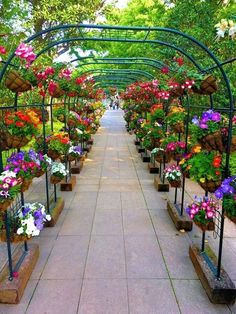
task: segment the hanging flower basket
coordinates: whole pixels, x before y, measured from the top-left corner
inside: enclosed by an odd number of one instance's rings
[[[61,182],[63,180],[59,177],[54,175],[51,175],[50,179],[50,183],[53,184],[57,184]]]
[[[79,135],[76,133],[74,132],[69,135],[70,139],[70,140],[77,141],[79,140]]]
[[[175,161],[179,161],[183,158],[183,154],[175,153],[173,153],[172,157]]]
[[[224,152],[224,148],[222,139],[222,135],[220,131],[217,131],[217,132],[210,134],[209,134],[204,137],[200,139],[199,140],[200,145],[201,143],[202,148],[207,150],[208,151],[216,150],[220,152],[220,153]]]
[[[26,137],[25,136],[11,135],[8,131],[4,130],[1,130],[0,133],[0,146],[1,150],[4,150],[12,148],[20,148],[26,145],[30,140]]]
[[[171,126],[172,130],[176,133],[184,133],[184,124],[183,122],[179,122]]]
[[[168,180],[169,183],[171,187],[177,188],[181,187],[181,180],[171,180],[173,181]]]
[[[164,153],[164,154],[157,153],[156,158],[155,156],[156,161],[160,163],[164,163],[164,155],[165,157],[165,163],[169,163],[170,162],[172,158],[172,154],[168,153]]]
[[[11,234],[10,237],[10,241],[13,243],[17,243],[30,240],[33,237],[28,237],[23,235],[13,234]],[[3,242],[7,242],[6,232],[5,230],[0,232],[0,241]]]
[[[214,221],[210,221],[205,224],[201,223],[197,221],[194,221],[195,225],[199,227],[202,231],[214,231],[215,229],[215,225]]]
[[[68,119],[67,123],[69,127],[75,127],[77,125],[77,121],[76,121],[72,119]]]
[[[74,161],[76,160],[76,157],[71,154],[69,154],[68,157],[68,161],[71,161],[69,162]]]
[[[217,189],[221,184],[221,180],[217,181],[209,180],[204,181],[206,182],[198,182],[201,187],[207,192],[208,192],[212,193],[216,191]]]
[[[5,82],[5,84],[7,88],[14,92],[24,92],[30,90],[32,86],[31,86],[30,82],[21,77],[19,73],[15,70],[12,70],[8,72]]]
[[[176,98],[174,97],[178,97],[184,94],[184,90],[185,89],[181,88],[181,86],[177,86],[179,87],[176,87],[170,90],[170,96]]]
[[[58,158],[62,155],[60,153],[54,150],[50,149],[48,149],[47,155],[53,160],[59,159]]]
[[[23,192],[27,191],[32,183],[33,179],[32,178],[28,179],[23,178],[23,180],[21,186],[21,192]]]
[[[0,212],[5,212],[9,206],[10,206],[13,201],[14,200],[10,200],[8,199],[3,202],[0,202]]]
[[[201,83],[199,88],[194,85],[192,87],[193,92],[198,93],[196,94],[206,95],[210,95],[217,91],[218,90],[217,81],[212,75],[208,75],[208,76],[204,78],[204,79]]]
[[[44,170],[40,170],[36,172],[35,177],[39,178],[40,177],[45,174],[45,171]]]

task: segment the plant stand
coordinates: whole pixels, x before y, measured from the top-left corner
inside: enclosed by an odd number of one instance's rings
[[[87,145],[83,150],[85,151],[83,152],[90,152],[92,147],[91,145]]]
[[[75,164],[76,165],[71,166],[71,174],[79,174],[81,171],[83,167],[83,161],[81,160],[79,161]]]
[[[160,178],[159,175],[156,175],[154,178],[154,185],[157,191],[160,192],[169,192],[169,184],[167,183],[163,183]]]
[[[46,223],[45,226],[48,227],[54,227],[56,224],[57,220],[58,220],[61,213],[64,207],[65,203],[64,199],[61,197],[60,197],[55,204],[55,206],[51,209],[50,213],[51,217],[51,220]]]
[[[76,176],[71,176],[69,180],[68,181],[67,183],[64,179],[61,183],[61,191],[73,191],[73,189],[76,184]]]
[[[151,162],[149,162],[148,165],[149,173],[154,174],[158,174],[159,172],[159,167],[155,167],[157,166]]]
[[[88,140],[87,143],[89,145],[93,145],[94,143],[94,139],[92,138]]]
[[[0,273],[0,283],[1,281],[0,290],[0,303],[16,304],[19,303],[22,297],[28,281],[35,266],[39,256],[39,246],[36,244],[28,244],[28,249],[27,254],[24,258],[22,263],[17,271],[17,276],[10,281],[8,277],[9,273],[8,267],[6,264],[3,268]],[[13,256],[13,264],[15,268],[17,263],[17,262],[22,254],[22,246],[16,250]]]
[[[217,267],[217,259],[214,253],[208,245],[206,247],[207,255],[211,257],[210,262],[206,259],[204,253],[206,252],[201,252],[199,248],[192,244],[189,248],[189,255],[193,264],[197,274],[211,302],[215,304],[233,304],[236,299],[236,288],[234,284],[226,272],[222,267],[221,270],[221,275],[219,280],[212,271],[212,267],[216,269]],[[208,265],[211,264],[211,267]]]
[[[141,152],[141,157],[143,162],[145,163],[149,163],[150,161],[150,156],[146,153],[148,152],[143,152],[142,154]]]
[[[139,154],[140,153],[144,153],[145,151],[145,149],[137,145],[136,148]]]
[[[167,204],[167,210],[177,230],[180,230],[191,231],[192,229],[193,224],[191,220],[188,216],[183,213],[183,215],[181,215],[179,210],[178,208],[178,204],[171,203],[168,199]]]
[[[140,145],[140,141],[138,140],[134,140],[134,144],[136,145]]]

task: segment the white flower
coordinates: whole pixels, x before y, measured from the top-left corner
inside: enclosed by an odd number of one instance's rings
[[[32,232],[32,236],[38,236],[40,234],[40,230],[36,229]]]
[[[24,231],[22,227],[21,227],[17,229],[17,234],[19,235],[23,233]]]
[[[83,134],[83,131],[78,128],[76,128],[77,133],[79,134]]]
[[[3,172],[2,171],[0,178],[0,180],[4,180],[6,177],[15,178],[16,177],[16,173],[12,171],[7,170]]]
[[[49,215],[46,215],[45,219],[48,221],[52,220],[51,219],[51,215],[47,214]]]
[[[50,165],[52,164],[52,160],[46,153],[44,156],[46,162]]]

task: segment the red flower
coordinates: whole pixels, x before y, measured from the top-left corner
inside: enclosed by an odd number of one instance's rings
[[[163,66],[165,67],[162,67],[161,72],[164,74],[168,74],[169,72],[169,68],[167,66]]]
[[[18,121],[15,123],[17,127],[23,127],[24,125],[24,123],[22,122]]]
[[[8,126],[9,125],[14,123],[14,120],[6,119],[5,118],[5,122]]]
[[[0,46],[0,54],[6,54],[6,50],[4,46]]]

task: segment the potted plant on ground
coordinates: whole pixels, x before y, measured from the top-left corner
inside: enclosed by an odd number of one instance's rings
[[[0,176],[0,211],[2,212],[6,210],[14,200],[17,194],[20,192],[21,188],[21,183],[22,183],[21,179],[17,179],[16,177],[16,173],[12,171],[7,170],[3,172],[2,172]]]
[[[38,236],[43,228],[45,222],[51,220],[51,216],[47,214],[44,206],[37,202],[35,203],[27,203],[21,208],[17,212],[13,212],[10,216],[10,241],[15,242],[24,241],[30,239],[31,237]],[[2,241],[6,241],[6,235],[5,224],[4,219],[1,223],[0,237]]]
[[[191,204],[187,206],[186,211],[187,213],[197,226],[203,231],[213,231],[214,229],[214,219],[216,215],[217,211],[219,211],[219,205],[216,201],[211,198],[205,197],[196,197],[194,202]]]
[[[178,188],[181,187],[181,177],[182,175],[180,167],[176,165],[171,165],[166,168],[165,168],[163,172],[166,179],[167,179],[171,186],[172,187]]]

